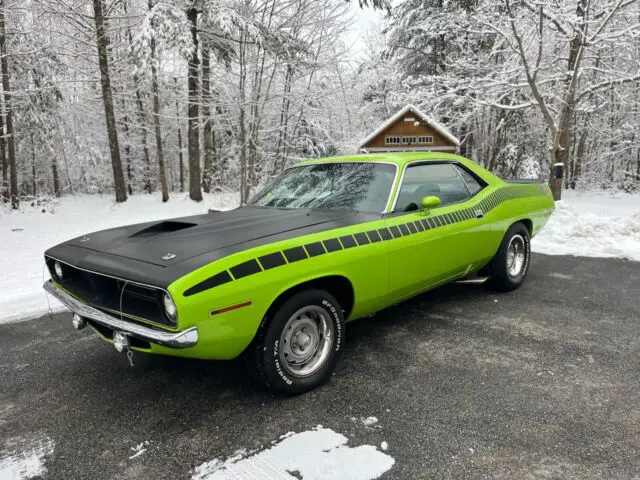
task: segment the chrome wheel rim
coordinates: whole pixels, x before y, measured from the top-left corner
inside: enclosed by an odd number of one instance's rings
[[[307,377],[317,372],[324,364],[329,356],[333,342],[334,332],[334,325],[328,312],[319,306],[307,306],[294,313],[287,322],[280,337],[279,360],[288,373],[296,377]]]
[[[516,277],[522,273],[525,267],[526,251],[526,244],[524,238],[520,235],[514,235],[512,238],[507,249],[507,268],[508,272],[511,277]]]

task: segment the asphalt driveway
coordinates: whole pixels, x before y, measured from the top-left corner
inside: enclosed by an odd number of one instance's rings
[[[190,478],[195,467],[214,458],[225,459],[240,449],[258,449],[290,431],[300,432],[321,425],[347,436],[350,445],[389,443],[386,453],[396,460],[382,479],[502,478],[640,479],[640,262],[534,255],[529,277],[521,289],[509,294],[497,294],[476,283],[460,283],[441,288],[348,326],[346,354],[332,381],[317,391],[286,399],[254,389],[240,362],[200,362],[135,354],[133,368],[110,346],[99,342],[86,331],[74,332],[67,313],[0,327],[0,459],[18,451],[35,438],[49,438],[54,446],[46,461],[48,479],[114,478]],[[144,454],[131,458],[134,446],[146,441]],[[365,417],[377,417],[377,423],[362,422]]]

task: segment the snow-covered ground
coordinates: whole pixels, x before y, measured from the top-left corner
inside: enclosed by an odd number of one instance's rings
[[[173,195],[168,204],[163,204],[157,195],[135,195],[124,204],[116,205],[111,196],[71,196],[62,198],[51,212],[42,213],[41,208],[27,206],[19,213],[0,208],[0,323],[33,317],[48,312],[49,304],[41,285],[48,275],[44,268],[43,253],[47,248],[68,239],[93,231],[127,224],[207,212],[207,208],[228,209],[238,204],[235,194],[209,195],[200,203],[191,202],[185,194]],[[640,261],[640,195],[564,192],[564,200],[558,203],[556,211],[547,226],[532,242],[533,250],[540,253],[591,256],[620,257]],[[54,310],[59,309],[60,305],[52,304]]]
[[[640,194],[623,194],[585,193],[566,191],[563,195],[563,200],[556,203],[556,211],[546,226],[532,241],[532,251],[554,255],[568,255],[598,257],[617,257],[640,261]]]
[[[206,196],[203,202],[197,203],[189,200],[187,194],[173,194],[169,202],[163,205],[158,194],[152,195],[134,195],[124,204],[116,204],[111,196],[85,195],[64,197],[51,209],[24,205],[21,212],[16,212],[0,207],[0,323],[33,317],[47,312],[50,305],[54,311],[62,306],[43,292],[42,283],[49,277],[44,265],[43,253],[48,248],[66,240],[94,231],[130,224],[188,215],[206,213],[208,209],[230,209],[237,205],[236,194],[219,194]]]

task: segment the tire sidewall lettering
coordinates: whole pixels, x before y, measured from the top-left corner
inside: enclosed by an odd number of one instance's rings
[[[334,323],[335,333],[335,340],[334,351],[338,352],[341,348],[342,342],[342,331],[341,324],[337,308],[333,304],[324,298],[321,303],[324,308],[332,315]]]
[[[334,350],[336,353],[341,349],[342,343],[342,328],[340,320],[339,311],[330,301],[323,299],[319,305],[331,315],[335,331],[335,343]],[[273,341],[272,353],[273,365],[275,370],[279,378],[288,385],[292,385],[295,379],[288,376],[280,362],[279,353],[280,346],[278,338]],[[325,363],[322,368],[326,367]]]

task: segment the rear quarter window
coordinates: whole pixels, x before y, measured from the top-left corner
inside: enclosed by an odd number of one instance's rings
[[[486,187],[486,183],[470,173],[466,168],[456,165],[455,167],[465,183],[468,189],[471,196],[476,194]]]

